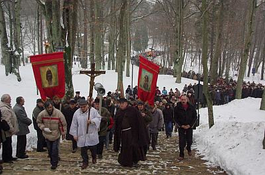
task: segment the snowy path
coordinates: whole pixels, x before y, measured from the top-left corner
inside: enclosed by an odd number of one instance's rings
[[[25,160],[18,160],[11,164],[3,164],[4,169],[3,174],[28,175],[37,175],[62,174],[83,174],[87,173],[92,174],[171,174],[192,175],[203,174],[201,175],[216,174],[225,175],[226,173],[219,169],[214,167],[209,167],[206,162],[202,160],[195,152],[195,150],[192,150],[193,156],[184,158],[184,161],[180,162],[177,160],[178,154],[177,149],[177,135],[178,134],[174,133],[172,138],[166,139],[164,132],[160,132],[159,137],[157,151],[150,150],[147,156],[148,160],[144,162],[139,162],[140,167],[126,168],[122,167],[118,164],[117,159],[117,154],[111,150],[104,150],[103,159],[99,160],[97,164],[92,164],[90,163],[87,169],[83,170],[79,167],[81,164],[81,158],[79,149],[76,153],[71,153],[71,145],[69,141],[65,141],[61,144],[60,149],[60,154],[61,160],[58,167],[55,171],[50,170],[49,158],[47,158],[47,152],[39,153],[34,151],[28,152],[29,158]]]

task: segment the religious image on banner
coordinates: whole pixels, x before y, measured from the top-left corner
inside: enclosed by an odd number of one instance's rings
[[[37,55],[30,56],[30,60],[32,64],[33,71],[37,87],[39,89],[41,97],[44,101],[48,98],[53,99],[54,97],[63,98],[65,94],[65,79],[64,58],[64,53],[62,52],[57,52],[53,53]]]
[[[58,86],[58,72],[57,65],[53,65],[49,66],[44,66],[40,67],[40,71],[42,83],[42,87],[44,88],[55,87],[53,86]]]
[[[153,78],[153,74],[149,72],[145,69],[142,69],[142,71],[140,79],[139,87],[143,89],[144,91],[149,92],[151,91],[151,86]]]
[[[153,105],[154,103],[154,101],[156,86],[159,70],[159,66],[156,64],[141,56],[139,56],[139,65],[138,84],[138,96],[140,100],[144,102],[148,102],[149,105]]]

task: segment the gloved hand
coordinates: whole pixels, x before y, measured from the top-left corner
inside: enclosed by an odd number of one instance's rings
[[[48,128],[44,128],[44,131],[48,133],[49,133],[53,132]]]

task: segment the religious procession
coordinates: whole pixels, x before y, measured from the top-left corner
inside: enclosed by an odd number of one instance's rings
[[[160,91],[156,84],[159,68],[160,67],[140,55],[140,60],[139,73],[140,77],[138,86],[132,88],[129,84],[123,95],[117,90],[114,92],[109,91],[105,94],[106,91],[102,84],[93,82],[98,75],[105,74],[105,71],[96,71],[93,63],[90,70],[81,70],[79,74],[85,74],[90,76],[89,96],[82,96],[80,91],[76,91],[74,97],[61,98],[65,96],[64,85],[59,78],[53,81],[54,76],[62,77],[63,71],[58,71],[63,68],[62,60],[57,57],[63,58],[63,52],[58,52],[53,54],[39,55],[35,55],[31,57],[31,62],[36,63],[39,58],[48,60],[43,65],[43,61],[37,64],[32,64],[35,78],[40,94],[41,98],[36,99],[36,105],[32,112],[32,117],[29,117],[24,107],[25,103],[25,97],[20,96],[16,98],[16,104],[12,109],[10,94],[2,94],[0,103],[1,117],[2,146],[2,153],[1,170],[5,169],[5,165],[14,165],[23,160],[30,160],[32,152],[27,151],[27,145],[30,140],[26,137],[30,132],[29,126],[33,124],[36,134],[36,148],[34,152],[41,153],[46,153],[50,166],[50,170],[56,171],[60,164],[67,156],[62,153],[60,147],[67,142],[71,149],[68,149],[67,154],[79,154],[79,162],[80,171],[88,169],[92,166],[100,163],[108,154],[109,149],[117,156],[117,162],[121,167],[125,167],[138,169],[142,163],[148,160],[148,155],[150,151],[154,153],[161,149],[164,141],[159,140],[159,136],[169,140],[173,137],[179,144],[171,143],[176,152],[175,161],[180,162],[186,159],[188,161],[196,153],[192,151],[193,133],[193,129],[195,129],[198,123],[198,118],[195,106],[189,102],[190,95],[187,95],[184,87],[181,93],[176,88],[176,92],[172,94],[168,93],[165,87]],[[60,61],[56,62],[57,69],[52,70],[53,65],[46,65],[50,62],[54,64],[53,57]],[[17,140],[15,150],[12,142],[12,136],[16,136]],[[93,90],[97,92],[97,96],[93,98]],[[144,78],[149,75],[149,82]]]
[[[265,39],[264,35],[265,23],[265,0],[129,0],[2,0],[0,4],[0,122],[0,174],[13,175],[40,175],[111,174],[140,175],[145,174],[214,175],[262,175],[265,171],[265,79]]]

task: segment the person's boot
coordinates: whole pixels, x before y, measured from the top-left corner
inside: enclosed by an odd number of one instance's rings
[[[92,163],[95,164],[96,164],[97,160],[96,161],[96,157],[94,158],[92,158]]]
[[[86,169],[88,167],[88,163],[84,162],[83,163],[81,167],[81,169]]]
[[[98,154],[98,159],[102,159],[103,158],[102,154]]]
[[[188,155],[191,156],[192,156],[192,152],[190,151],[188,151]]]
[[[180,161],[181,161],[185,158],[183,157],[178,157],[177,159]]]
[[[51,168],[53,170],[55,170],[57,167],[57,165],[52,165]]]

